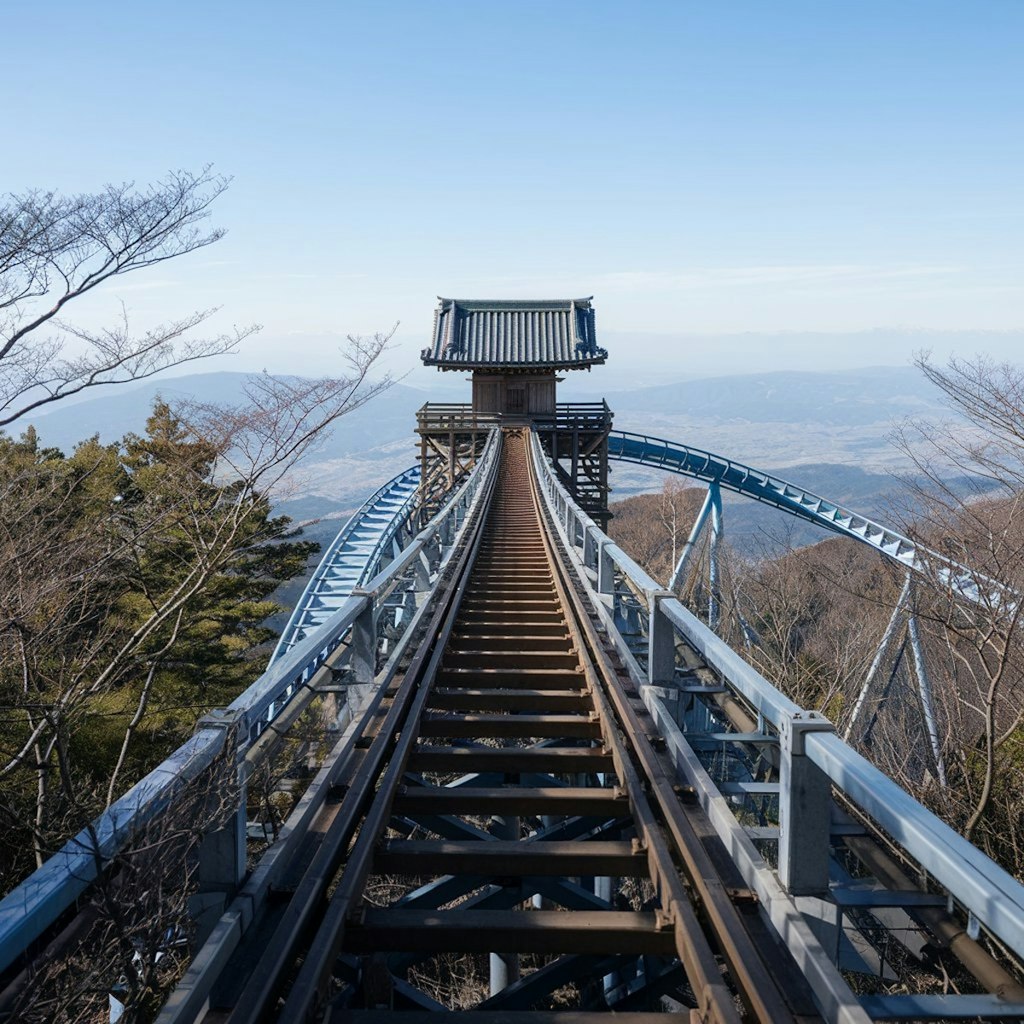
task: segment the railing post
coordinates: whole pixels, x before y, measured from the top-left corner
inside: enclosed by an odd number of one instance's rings
[[[205,833],[200,843],[197,868],[198,890],[190,900],[189,910],[197,925],[197,932],[201,942],[219,918],[224,907],[238,889],[247,872],[247,791],[244,759],[239,759],[239,750],[244,738],[245,713],[241,710],[214,709],[200,718],[195,731],[211,729],[224,732],[223,756],[232,759],[231,769],[235,777],[237,802],[219,827]],[[224,795],[218,785],[209,795],[210,806],[223,799]],[[173,805],[165,813],[173,813]]]
[[[414,578],[414,590],[418,593],[427,592],[430,588],[430,583],[431,567],[428,552],[424,549],[421,550],[414,560],[413,568]]]
[[[595,567],[595,555],[597,546],[594,536],[594,527],[588,527],[584,532],[582,557],[584,566],[591,569]]]
[[[649,608],[648,631],[648,680],[652,685],[657,684],[672,683],[675,671],[675,640],[674,627],[662,608],[662,603],[666,600],[674,597],[671,591],[652,591],[648,594]]]
[[[354,685],[369,685],[373,683],[376,675],[377,638],[376,631],[376,617],[372,593],[357,587],[352,591],[352,595],[365,599],[365,604],[353,622],[350,645],[350,665]]]
[[[599,544],[597,556],[597,565],[598,571],[597,588],[599,593],[605,595],[614,595],[614,564],[608,551],[611,541],[605,540]]]
[[[832,799],[830,778],[806,756],[804,740],[809,732],[834,732],[834,724],[813,711],[800,711],[783,717],[780,723],[780,798],[779,871],[780,879],[791,895],[807,895],[820,894],[828,889]]]

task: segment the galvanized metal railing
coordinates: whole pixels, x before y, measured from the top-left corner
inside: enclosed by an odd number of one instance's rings
[[[340,646],[347,645],[346,661],[360,681],[372,681],[377,657],[378,624],[394,603],[396,592],[412,588],[418,578],[420,590],[427,590],[446,564],[469,509],[496,462],[499,440],[493,434],[474,472],[468,476],[429,523],[385,569],[348,597],[321,627],[281,656],[227,708],[205,715],[192,737],[50,858],[43,865],[0,902],[0,971],[6,970],[26,948],[63,914],[97,877],[108,861],[129,843],[133,836],[169,807],[184,784],[201,776],[224,750],[231,736],[241,760],[270,726],[287,717],[302,693],[309,697],[309,682]],[[390,623],[390,644],[399,623]]]
[[[722,839],[784,940],[800,951],[827,1019],[854,1021],[927,1007],[927,1016],[952,1017],[967,1011],[1014,1017],[1024,1014],[1024,1003],[1004,1004],[995,997],[877,996],[851,1004],[849,991],[821,961],[820,944],[810,935],[792,897],[805,893],[828,894],[832,788],[885,835],[936,889],[940,887],[951,912],[958,912],[972,938],[982,926],[1018,956],[1024,955],[1024,887],[837,736],[831,721],[792,702],[617,546],[576,504],[558,480],[535,435],[531,448],[541,490],[563,542],[670,749],[680,771],[691,784]],[[750,741],[774,747],[779,782],[745,787],[747,793],[762,792],[777,799],[777,828],[756,830],[777,840],[777,869],[771,869],[733,811],[744,785],[719,787],[706,770],[669,706],[682,692],[712,702],[725,697],[740,703],[758,723]],[[683,648],[696,653],[713,682],[682,660]],[[704,471],[725,481],[727,466]],[[912,550],[902,552],[908,563],[915,557]]]

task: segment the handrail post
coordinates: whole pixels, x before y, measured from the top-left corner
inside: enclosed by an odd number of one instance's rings
[[[597,545],[594,535],[594,527],[590,526],[584,530],[582,559],[584,565],[589,569],[595,568]]]
[[[597,555],[597,588],[599,593],[603,595],[614,595],[614,564],[608,549],[612,543],[606,539],[599,543]]]
[[[674,598],[672,591],[649,592],[648,647],[648,665],[647,669],[648,681],[652,684],[672,683],[675,671],[675,635],[673,625],[662,608],[662,604],[665,600]]]
[[[194,730],[212,729],[224,732],[223,756],[232,760],[230,769],[234,774],[236,785],[236,804],[219,826],[205,832],[200,842],[197,868],[198,890],[189,902],[189,913],[196,922],[198,940],[203,941],[244,879],[247,871],[247,766],[239,753],[245,737],[246,715],[241,709],[215,709],[200,718]],[[220,786],[212,786],[207,805],[216,813],[216,802],[225,798]]]
[[[372,592],[358,588],[352,591],[353,596],[365,598],[365,604],[354,620],[351,635],[351,650],[350,665],[354,685],[369,685],[373,683],[376,673],[377,638],[376,631],[376,615]]]
[[[834,732],[833,724],[814,711],[800,711],[783,716],[780,725],[780,791],[779,876],[791,895],[808,895],[819,894],[828,890],[832,799],[830,779],[827,774],[806,756],[804,740],[808,732]]]

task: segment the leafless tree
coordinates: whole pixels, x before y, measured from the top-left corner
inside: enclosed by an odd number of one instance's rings
[[[77,1024],[110,1020],[111,996],[120,1003],[123,1022],[152,1020],[167,992],[188,964],[195,923],[190,911],[190,901],[197,892],[200,849],[206,835],[226,824],[238,799],[235,750],[229,744],[201,776],[177,790],[170,809],[143,829],[109,862],[102,862],[97,882],[90,888],[77,917],[43,951],[1,997],[0,1012],[26,1024]]]
[[[229,183],[206,168],[197,174],[179,171],[154,184],[139,189],[132,183],[109,185],[99,191],[70,196],[36,190],[0,199],[0,427],[10,424],[30,410],[102,384],[124,382],[152,376],[167,367],[227,352],[257,327],[247,327],[208,337],[197,337],[193,332],[216,312],[215,308],[195,311],[165,324],[135,330],[125,310],[118,323],[97,330],[69,318],[78,302],[111,279],[154,266],[218,242],[225,232],[206,225],[211,205]]]
[[[684,493],[689,489],[676,477],[670,475],[665,479],[659,496],[658,515],[667,534],[670,548],[670,565],[674,568],[677,562],[681,546],[685,539],[684,530],[691,525],[693,517],[692,511],[693,495]]]
[[[142,471],[165,477],[128,518],[117,515],[116,477],[112,477],[93,523],[61,511],[92,473],[110,472],[119,456],[92,441],[76,453],[77,473],[34,474],[31,486],[16,473],[6,478],[5,517],[0,526],[0,620],[0,645],[7,667],[0,677],[0,774],[8,798],[0,800],[0,816],[32,819],[36,864],[135,781],[126,766],[151,713],[158,672],[175,661],[180,632],[204,614],[204,597],[240,555],[276,538],[264,534],[268,491],[282,480],[338,418],[378,394],[391,383],[388,376],[370,380],[369,373],[386,346],[391,333],[349,341],[350,374],[342,379],[280,380],[264,375],[250,383],[248,405],[184,407],[173,421],[183,443],[163,444],[159,459]],[[101,781],[53,773],[63,740],[99,712],[122,725],[113,772]],[[159,587],[148,582],[147,567],[157,558],[169,563]],[[128,598],[118,580],[124,577],[138,582]],[[32,805],[26,803],[28,775],[34,779]],[[202,697],[194,696],[197,712],[202,710]],[[73,792],[62,784],[74,777]]]
[[[915,474],[903,480],[906,491],[916,508],[903,525],[921,545],[921,556],[930,585],[921,603],[920,614],[929,622],[933,645],[941,650],[946,668],[941,695],[948,720],[960,731],[954,740],[963,805],[958,823],[965,835],[996,852],[1006,836],[1007,816],[1024,816],[1024,796],[1017,785],[1006,791],[1007,773],[1019,777],[1024,720],[1024,630],[1022,624],[1024,585],[1024,369],[986,359],[956,360],[941,368],[924,355],[917,364],[943,394],[960,421],[939,427],[910,423],[901,428],[896,441],[914,463]],[[965,568],[950,573],[947,559]]]

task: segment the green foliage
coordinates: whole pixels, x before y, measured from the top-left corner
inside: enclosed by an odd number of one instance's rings
[[[19,440],[0,437],[0,487],[5,513],[0,522],[0,660],[0,884],[7,888],[103,807],[113,774],[116,797],[184,740],[203,711],[229,702],[262,672],[265,656],[256,649],[274,637],[261,623],[279,608],[268,598],[280,583],[300,573],[317,545],[294,539],[288,518],[272,516],[269,500],[244,481],[217,478],[218,451],[192,435],[164,402],[156,404],[144,436],[127,436],[121,444],[102,446],[95,437],[80,444],[71,455],[40,447],[31,427]]]

